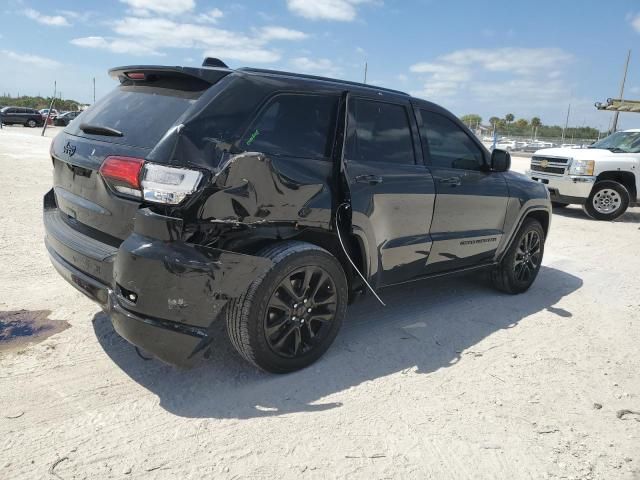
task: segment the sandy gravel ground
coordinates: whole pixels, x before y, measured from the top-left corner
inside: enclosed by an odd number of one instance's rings
[[[543,268],[530,292],[515,297],[494,292],[483,275],[427,282],[383,291],[386,310],[370,300],[351,306],[345,326],[328,354],[311,368],[286,376],[267,375],[247,366],[231,349],[222,328],[211,358],[189,372],[138,358],[133,348],[115,334],[106,316],[54,273],[42,243],[41,198],[51,185],[51,164],[47,157],[49,140],[28,129],[17,127],[0,130],[0,312],[50,312],[49,319],[68,322],[70,327],[39,342],[0,353],[0,479],[182,478],[251,479],[295,478],[522,479],[535,478],[640,479],[640,415],[622,411],[640,411],[640,209],[632,209],[616,223],[592,222],[576,207],[554,215]],[[525,169],[527,160],[514,160],[515,170]]]

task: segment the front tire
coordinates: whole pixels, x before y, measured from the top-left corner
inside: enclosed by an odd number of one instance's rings
[[[26,122],[26,126],[30,128],[35,128],[37,126],[37,122],[35,120],[31,119],[30,119]]]
[[[266,371],[274,373],[287,373],[307,367],[321,357],[333,342],[341,326],[346,310],[348,295],[347,283],[344,271],[335,257],[322,248],[303,242],[289,241],[269,247],[257,254],[273,261],[271,269],[254,280],[248,288],[240,297],[229,302],[226,312],[228,333],[232,343],[241,356],[254,365]]]
[[[535,280],[540,269],[544,251],[545,233],[540,222],[532,218],[528,218],[524,222],[502,260],[492,273],[492,280],[496,289],[511,294],[518,294],[527,291]]]
[[[630,195],[625,186],[615,181],[606,180],[597,182],[594,186],[591,193],[584,206],[585,212],[592,218],[598,220],[613,220],[625,213],[629,205],[630,199]]]

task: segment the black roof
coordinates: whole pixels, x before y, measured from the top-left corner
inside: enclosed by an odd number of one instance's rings
[[[403,96],[410,96],[406,92],[357,82],[313,75],[282,71],[247,67],[236,69],[209,66],[197,67],[167,66],[157,65],[132,65],[117,67],[110,69],[109,73],[112,78],[123,80],[128,72],[140,72],[157,73],[164,72],[198,78],[215,84],[220,78],[234,72],[249,74],[320,82],[334,86],[349,86],[361,89],[372,90],[379,92],[386,92]]]
[[[243,67],[235,71],[266,75],[318,81],[342,85],[347,85],[367,89],[392,93],[400,95],[409,96],[408,93],[401,91],[358,82],[313,75],[266,69]]]

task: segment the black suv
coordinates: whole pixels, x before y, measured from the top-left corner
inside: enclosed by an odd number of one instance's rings
[[[6,106],[0,110],[0,122],[7,125],[16,124],[20,124],[29,127],[43,126],[44,121],[39,111],[30,108]]]
[[[510,154],[496,149],[491,155],[456,117],[441,107],[397,91],[344,81],[269,70],[148,66],[129,66],[109,70],[120,85],[64,129],[52,142],[53,188],[44,197],[45,242],[54,266],[64,278],[107,310],[118,334],[168,363],[190,364],[209,347],[216,322],[225,321],[232,344],[246,360],[270,372],[288,372],[310,365],[329,348],[342,324],[348,302],[368,290],[377,297],[383,287],[435,276],[481,268],[489,268],[496,288],[512,294],[527,291],[539,271],[552,210],[546,187],[509,170]]]

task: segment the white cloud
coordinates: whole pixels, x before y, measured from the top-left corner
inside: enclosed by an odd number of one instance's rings
[[[113,23],[112,26],[115,36],[111,37],[96,36],[73,39],[71,43],[81,47],[102,49],[118,53],[126,53],[134,55],[162,54],[165,49],[201,49],[205,56],[213,56],[228,60],[236,60],[245,62],[266,63],[278,61],[281,57],[280,53],[268,46],[269,42],[276,40],[301,40],[308,36],[303,32],[275,26],[266,27],[256,30],[251,35],[196,23],[183,23],[159,17],[144,18],[140,17],[126,17]]]
[[[198,15],[197,14],[196,21],[200,23],[210,23],[214,24],[218,22],[218,20],[224,16],[223,12],[219,8],[214,8],[206,12]]]
[[[456,51],[441,57],[440,60],[446,63],[463,66],[477,65],[489,71],[501,72],[513,72],[519,74],[528,74],[546,69],[571,60],[572,56],[557,48],[500,48],[498,49],[468,49]]]
[[[481,101],[488,101],[499,98],[503,101],[507,98],[529,101],[548,102],[567,94],[565,85],[562,79],[564,67],[572,60],[572,56],[563,50],[555,48],[500,48],[498,49],[467,49],[455,51],[437,58],[434,62],[418,62],[410,67],[411,72],[419,75],[423,82],[423,87],[411,93],[417,96],[438,98],[451,97],[462,91]],[[542,75],[546,78],[544,85],[539,82]]]
[[[23,10],[23,14],[27,17],[41,24],[51,26],[69,26],[70,24],[65,17],[61,15],[57,15],[51,16],[45,15],[34,9],[30,9]]]
[[[195,0],[119,0],[123,3],[129,5],[132,9],[138,13],[143,12],[151,12],[159,14],[167,14],[172,15],[186,13],[192,11],[195,7]]]
[[[12,51],[10,50],[0,50],[0,54],[5,57],[11,60],[37,67],[48,68],[55,68],[61,66],[60,62],[47,58],[35,55]]]
[[[308,37],[306,33],[296,30],[289,29],[284,27],[274,26],[267,26],[260,29],[260,36],[263,40],[267,41],[272,40],[302,40]]]
[[[73,39],[69,42],[77,46],[87,48],[96,48],[110,51],[114,53],[138,55],[160,55],[160,53],[152,48],[144,45],[132,40],[113,38],[107,38],[100,36],[90,36]]]
[[[308,57],[299,57],[291,60],[290,63],[294,68],[302,73],[317,74],[324,76],[337,76],[341,74],[341,69],[334,64],[330,59],[323,58],[317,59],[312,59]]]
[[[371,3],[371,0],[287,0],[288,9],[293,13],[308,19],[317,20],[353,21],[357,15],[357,11],[356,6],[360,4]]]
[[[636,32],[640,33],[640,13],[639,13],[634,16],[632,15],[630,19],[631,26],[636,30]]]

